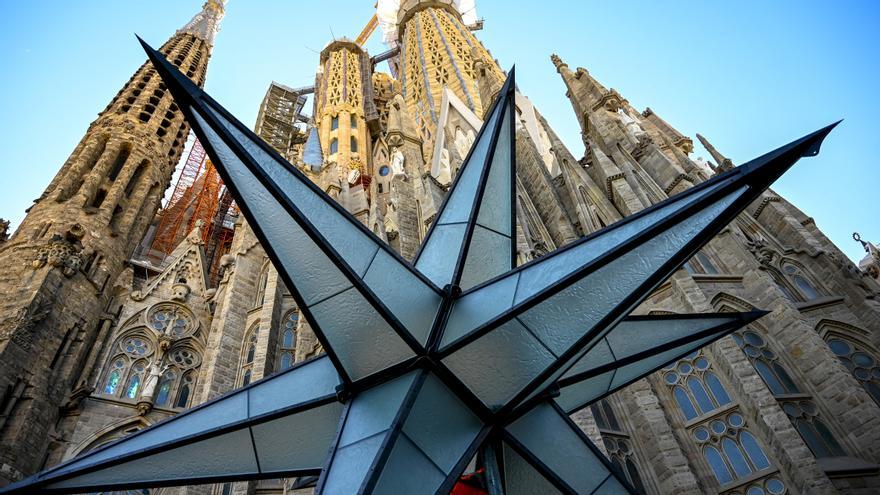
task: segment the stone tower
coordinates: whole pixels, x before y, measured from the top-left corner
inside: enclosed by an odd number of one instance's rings
[[[183,149],[190,128],[151,65],[145,62],[103,110],[9,240],[0,246],[0,263],[5,268],[0,279],[5,296],[0,304],[0,459],[0,483],[32,473],[44,465],[60,411],[72,400],[71,393],[90,372],[85,367],[98,335],[114,324],[116,309],[111,306],[111,289],[153,218]],[[162,46],[161,50],[180,70],[199,84],[203,84],[214,38],[225,10],[221,0],[208,0],[201,11]]]
[[[397,14],[398,37],[400,46],[401,84],[409,112],[414,118],[421,138],[426,145],[434,142],[436,130],[441,111],[444,88],[448,88],[480,118],[489,105],[494,92],[500,89],[504,79],[503,74],[482,44],[465,25],[459,12],[451,0],[436,1],[408,0],[402,2]],[[425,159],[430,162],[433,150],[425,148]],[[479,81],[481,74],[493,83],[480,85]]]

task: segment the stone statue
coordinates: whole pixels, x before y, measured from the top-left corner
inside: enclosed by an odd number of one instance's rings
[[[141,400],[152,400],[160,377],[167,371],[168,371],[171,365],[167,364],[163,367],[159,368],[162,360],[158,359],[153,361],[151,365],[141,393]]]
[[[405,175],[406,173],[404,168],[405,158],[404,154],[400,151],[398,147],[393,147],[391,155],[391,169],[394,176],[401,175]]]
[[[869,255],[858,265],[872,277],[876,279],[880,279],[880,249],[872,243],[862,239],[859,233],[853,233],[853,239],[861,243],[865,251]]]
[[[438,171],[435,177],[439,183],[446,185],[450,183],[452,179],[452,175],[449,152],[446,148],[442,148],[440,153],[438,167]]]
[[[9,239],[9,232],[10,221],[0,218],[0,243],[4,242]]]
[[[639,123],[621,106],[617,111],[620,121],[628,132],[637,139],[647,134]]]

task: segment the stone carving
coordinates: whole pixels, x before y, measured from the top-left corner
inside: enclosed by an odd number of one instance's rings
[[[647,133],[635,118],[633,118],[625,108],[621,107],[617,111],[620,120],[627,132],[632,136],[638,140],[643,136],[647,136]]]
[[[172,295],[171,299],[175,301],[184,302],[188,299],[187,298],[191,291],[190,287],[184,283],[176,283],[172,285]]]
[[[775,252],[767,246],[767,241],[761,238],[756,238],[755,240],[746,240],[746,247],[755,257],[762,266],[770,266],[775,256]]]
[[[391,157],[391,167],[393,176],[406,175],[405,168],[404,170],[405,156],[396,145],[392,150]]]
[[[880,279],[880,250],[877,246],[870,242],[862,240],[862,239],[859,233],[853,233],[853,239],[861,243],[865,251],[869,255],[860,263],[860,267],[870,275],[873,279]]]
[[[452,179],[452,175],[449,151],[445,148],[442,148],[440,152],[438,172],[436,178],[441,184],[449,184]]]
[[[11,221],[0,218],[0,243],[7,241],[9,238],[9,234],[8,232]]]
[[[83,227],[76,223],[63,235],[54,234],[48,243],[40,247],[35,258],[31,264],[35,270],[47,265],[56,268],[60,268],[66,277],[71,277],[81,268],[85,261],[81,240],[85,233]]]

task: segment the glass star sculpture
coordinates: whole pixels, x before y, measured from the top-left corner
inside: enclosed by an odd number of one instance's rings
[[[833,124],[522,266],[516,266],[516,202],[514,74],[512,69],[413,262],[407,262],[150,47],[143,46],[206,150],[327,353],[254,383],[6,488],[3,493],[70,493],[241,480],[318,475],[317,494],[447,494],[474,458],[485,470],[489,494],[594,494],[635,493],[625,480],[568,416],[572,413],[760,317],[765,312],[647,316],[628,316],[641,301],[757,198],[800,157],[815,155]]]

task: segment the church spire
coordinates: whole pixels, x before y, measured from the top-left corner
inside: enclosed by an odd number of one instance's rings
[[[228,0],[207,0],[203,6],[201,11],[194,16],[187,24],[178,31],[178,34],[190,34],[205,41],[213,47],[215,37],[220,28],[220,23],[225,15],[225,5]]]

